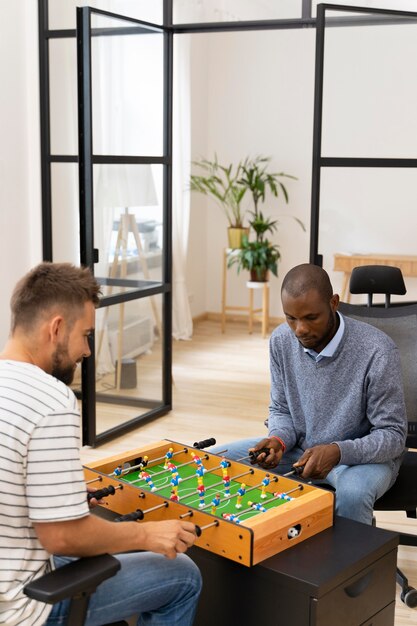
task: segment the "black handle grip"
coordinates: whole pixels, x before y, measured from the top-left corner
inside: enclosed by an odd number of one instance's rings
[[[195,525],[195,532],[197,537],[200,537],[202,533],[202,531],[200,527],[201,526]]]
[[[98,500],[99,500],[109,495],[114,495],[115,491],[115,489],[113,485],[109,485],[109,487],[106,487],[98,490],[94,492],[88,492],[87,497],[88,501],[89,501],[94,498]]]
[[[268,448],[262,448],[262,449],[254,451],[250,451],[249,454],[250,459],[252,463],[256,462],[258,457],[261,453],[265,453],[268,457],[270,453],[270,449]]]
[[[216,439],[212,438],[210,438],[208,439],[197,442],[196,441],[193,445],[194,448],[201,449],[211,446],[215,445],[216,443]]]
[[[119,517],[114,520],[115,522],[132,521],[141,520],[144,518],[144,514],[142,510],[138,509],[138,510],[131,513],[126,514]]]

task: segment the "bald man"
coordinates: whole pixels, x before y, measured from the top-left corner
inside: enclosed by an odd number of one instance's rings
[[[302,467],[301,477],[329,484],[336,489],[336,514],[368,524],[372,523],[374,504],[395,482],[404,450],[407,426],[399,352],[393,341],[381,331],[365,323],[344,317],[338,312],[339,296],[333,292],[329,277],[321,267],[303,263],[290,270],[283,280],[281,295],[286,322],[275,329],[270,340],[271,391],[268,424],[268,437],[260,440],[243,440],[226,445],[228,458],[236,459],[246,456],[249,451],[269,450],[258,455],[257,462],[263,468],[282,475],[294,467]]]

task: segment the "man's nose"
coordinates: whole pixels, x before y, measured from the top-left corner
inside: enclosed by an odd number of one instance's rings
[[[302,321],[297,321],[295,327],[295,333],[297,337],[302,337],[308,335],[309,331],[308,324]]]

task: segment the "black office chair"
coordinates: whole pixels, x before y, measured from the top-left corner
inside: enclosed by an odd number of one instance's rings
[[[45,603],[54,604],[71,597],[70,612],[65,626],[83,626],[85,619],[90,597],[100,583],[116,574],[120,567],[120,562],[114,557],[108,554],[98,556],[82,558],[58,568],[26,585],[24,591],[28,597]],[[126,621],[115,622],[102,626],[128,626]]]
[[[391,294],[405,295],[406,291],[401,271],[397,268],[385,266],[364,266],[354,268],[351,278],[351,293],[364,293],[368,295],[368,306],[340,303],[339,309],[342,314],[361,320],[379,328],[391,337],[398,346],[401,358],[408,423],[407,448],[417,448],[417,304],[407,304],[389,307]],[[404,456],[396,482],[375,504],[375,510],[388,511],[403,510],[409,518],[417,519],[417,451],[408,450]],[[417,590],[409,586],[408,581],[403,572],[397,569],[397,581],[401,587],[401,599],[408,607],[417,608]],[[400,544],[404,545],[417,546],[417,536],[400,532]],[[372,306],[372,294],[381,293],[386,295],[385,306]],[[387,278],[384,282],[384,273]]]
[[[385,294],[385,306],[387,309],[390,305],[390,299],[391,295],[406,295],[406,289],[401,270],[397,267],[376,265],[368,265],[366,266],[356,267],[352,270],[349,287],[350,293],[355,294],[367,294],[368,298],[368,307],[372,306],[374,294]]]

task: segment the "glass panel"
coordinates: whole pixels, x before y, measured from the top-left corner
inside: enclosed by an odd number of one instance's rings
[[[80,257],[79,216],[78,171],[78,163],[51,163],[51,170],[52,221],[52,234],[53,258],[55,262],[71,262],[78,265]]]
[[[163,14],[163,0],[64,0],[49,0],[49,28],[53,30],[58,29],[76,29],[76,7],[89,6],[94,8],[103,10],[158,24],[162,24]]]
[[[50,40],[49,44],[50,82],[50,120],[51,154],[68,155],[78,155],[78,135],[77,78],[76,39],[73,39],[64,39]]]
[[[301,18],[302,0],[272,0],[260,2],[255,2],[252,0],[220,0],[207,2],[192,0],[174,0],[173,5],[173,9],[174,15],[173,20],[174,24],[185,23],[218,22],[235,21],[249,21],[274,19]]]
[[[104,308],[97,311],[96,328],[96,391],[100,402],[106,395],[109,401],[116,403],[121,400],[135,406],[135,415],[141,415],[162,404],[162,332],[161,328],[162,310],[162,296],[158,295]],[[97,415],[97,432],[99,433],[125,422],[126,418],[122,411],[115,411],[109,406],[101,405]]]
[[[99,249],[99,262],[96,266],[96,276],[126,277],[135,280],[162,281],[163,236],[162,195],[162,166],[144,164],[140,165],[108,164],[94,166],[94,225],[95,247]]]
[[[344,275],[341,270],[334,271],[335,261],[335,254],[347,256],[336,263],[339,267],[349,263],[349,257],[359,255],[375,255],[368,264],[378,264],[378,259],[385,259],[385,264],[397,265],[403,256],[414,256],[414,266],[417,267],[417,252],[415,238],[417,227],[416,194],[416,169],[346,168],[322,168],[321,184],[319,242],[319,251],[323,256],[323,266],[330,274],[335,290],[346,298],[344,291]],[[417,277],[409,275],[413,272],[410,262],[403,270],[407,289],[407,300],[417,300]],[[352,296],[352,302],[366,301],[363,296]]]
[[[132,34],[138,28],[130,23],[92,14],[92,29],[105,29],[106,35],[100,36],[101,30],[97,30],[92,39],[92,91],[93,113],[93,154],[162,156],[163,149],[163,35],[149,31]],[[120,34],[119,28],[127,28],[130,34]]]
[[[409,158],[414,157],[417,140],[417,119],[415,113],[417,106],[417,80],[415,71],[415,60],[417,56],[417,24],[405,18],[399,23],[392,23],[326,28],[323,99],[323,119],[322,156],[327,157]],[[339,18],[347,14],[338,12],[326,12],[326,26],[335,15]],[[365,13],[354,17],[387,20],[386,16],[381,16]]]

